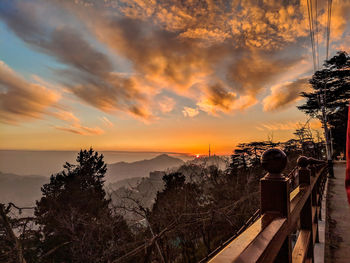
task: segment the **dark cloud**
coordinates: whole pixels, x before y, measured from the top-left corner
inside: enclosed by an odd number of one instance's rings
[[[276,54],[270,53],[270,58],[268,52],[267,54],[255,52],[253,53],[249,53],[237,59],[228,67],[227,76],[228,81],[233,85],[235,90],[241,94],[250,94],[255,96],[257,94],[264,88],[276,82],[281,75],[284,74],[294,66],[301,61],[302,57],[301,56],[286,58],[275,58]]]
[[[66,64],[70,65],[76,69],[91,75],[94,76],[103,78],[113,71],[112,63],[106,55],[96,50],[80,35],[78,31],[68,27],[65,27],[56,29],[51,33],[50,40],[46,42],[41,42],[38,46],[42,48],[49,53],[54,56],[60,61]]]
[[[297,100],[301,99],[300,93],[309,89],[308,77],[304,77],[296,80],[292,82],[289,82],[278,85],[271,88],[271,94],[263,100],[264,110],[269,111],[281,109],[293,104]]]
[[[231,106],[236,99],[236,95],[229,91],[219,84],[215,84],[215,85],[209,87],[209,94],[208,99],[211,104],[227,111],[231,108]]]

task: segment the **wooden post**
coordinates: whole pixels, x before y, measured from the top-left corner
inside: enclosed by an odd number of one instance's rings
[[[319,203],[317,199],[317,194],[319,194],[319,189],[320,181],[321,177],[319,177],[315,183],[314,187],[313,187],[311,195],[312,201],[311,203],[315,210],[315,215],[313,218],[313,223],[316,227],[316,233],[314,241],[314,243],[319,243],[319,235],[318,216],[318,212],[320,209]],[[310,160],[309,159],[309,164],[308,169],[309,167],[311,177],[315,177],[316,175],[316,168],[312,162],[310,164]]]
[[[315,240],[313,240],[313,230],[312,207],[312,193],[308,198],[301,211],[300,216],[300,231],[305,230],[310,231],[310,238],[308,246],[307,257],[313,260],[314,259],[314,255],[313,251]],[[307,157],[302,156],[298,158],[297,163],[299,167],[299,177],[300,187],[310,187],[310,181],[311,173],[309,169],[307,167],[309,163],[309,161]]]
[[[261,198],[261,214],[270,214],[276,217],[282,217],[289,218],[290,212],[290,180],[281,174],[287,163],[287,156],[282,150],[275,148],[264,151],[262,158],[262,167],[268,172],[265,177],[260,180]],[[275,262],[282,262],[287,263],[292,261],[291,240],[289,234],[284,241],[280,250],[276,256]]]
[[[320,195],[318,206],[319,204],[319,219],[321,222],[322,218],[322,204],[323,194],[327,178],[328,177],[326,177],[324,172],[322,172],[322,173],[319,180],[320,180],[319,187],[320,185],[319,190],[319,197]]]
[[[318,179],[315,186],[314,185],[314,190],[316,187],[316,191],[317,192],[313,193],[313,205],[317,205],[318,207],[318,216],[320,221],[322,219],[321,215],[322,203],[322,197],[325,181],[325,176],[322,174]],[[319,171],[323,164],[324,165],[326,163],[325,161],[316,159],[314,158],[308,158],[309,166],[311,172],[311,176],[315,176]],[[319,198],[317,202],[317,194],[319,194]],[[316,198],[317,204],[314,201],[315,197]],[[316,234],[318,241],[318,233],[317,236]]]
[[[315,183],[312,193],[312,205],[314,206],[318,206],[317,201],[317,197],[319,185],[320,177]],[[311,177],[315,177],[316,173],[316,169],[313,164],[309,164],[308,169],[309,167]]]
[[[302,185],[310,185],[310,171],[307,167],[309,163],[308,160],[308,158],[304,156],[300,156],[297,161],[297,163],[299,167],[298,173],[299,175],[299,184]]]

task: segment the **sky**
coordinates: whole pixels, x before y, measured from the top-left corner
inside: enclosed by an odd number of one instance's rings
[[[303,102],[298,94],[303,91],[310,91],[308,81],[314,70],[309,30],[307,1],[241,0],[234,1],[192,0],[185,1],[171,0],[75,0],[0,0],[0,149],[55,150],[76,150],[92,146],[99,150],[145,151],[166,151],[199,154],[206,154],[209,143],[215,154],[230,154],[237,143],[264,140],[271,136],[275,142],[292,138],[294,130],[309,118],[295,108]],[[330,47],[330,56],[341,50],[350,51],[350,0],[334,0],[332,7]],[[327,1],[312,0],[315,25],[317,16],[317,30],[315,36],[319,58],[316,67],[322,67],[322,62],[325,58],[327,13]],[[311,127],[317,129],[321,125],[315,120],[311,120]]]

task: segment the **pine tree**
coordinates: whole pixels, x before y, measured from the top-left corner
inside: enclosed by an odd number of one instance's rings
[[[346,132],[346,118],[343,113],[346,112],[350,98],[350,57],[346,52],[342,51],[337,53],[334,57],[325,62],[323,69],[315,72],[310,81],[313,89],[311,92],[304,92],[300,95],[306,99],[306,102],[297,108],[312,117],[316,117],[321,120],[322,119],[321,108],[322,103],[325,104],[327,111],[328,125],[330,126],[334,141],[334,147],[337,152],[345,152],[345,145],[344,140]]]
[[[63,171],[51,176],[50,183],[44,185],[42,188],[43,197],[37,203],[35,214],[43,236],[42,249],[42,257],[45,262],[109,262],[108,260],[114,259],[122,254],[119,248],[123,241],[130,239],[130,234],[127,226],[122,217],[112,213],[109,206],[110,200],[106,198],[106,194],[103,188],[103,179],[107,169],[102,156],[90,149],[80,151],[76,160],[77,164],[65,163]]]

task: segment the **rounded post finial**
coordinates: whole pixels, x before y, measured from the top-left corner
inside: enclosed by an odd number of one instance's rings
[[[304,156],[300,156],[297,160],[297,162],[298,166],[302,168],[306,168],[307,167],[309,163],[309,159],[308,158]]]
[[[281,173],[284,169],[286,167],[287,161],[287,157],[286,155],[281,149],[277,148],[273,148],[265,151],[262,156],[261,161],[262,166],[268,173],[267,178],[276,178],[274,179],[280,178],[284,178],[284,177]]]
[[[310,181],[311,171],[306,167],[310,164],[309,159],[309,158],[304,156],[300,156],[297,160],[297,165],[299,166],[299,170],[298,174],[299,178],[299,184],[302,185],[302,184],[306,185],[310,185]]]

